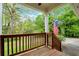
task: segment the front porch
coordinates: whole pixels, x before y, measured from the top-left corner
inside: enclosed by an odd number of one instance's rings
[[[61,43],[58,39],[53,33],[54,32],[49,33],[48,20],[48,15],[49,11],[58,6],[62,4],[42,4],[44,5],[42,6],[40,6],[40,3],[36,4],[16,4],[21,6],[22,5],[26,7],[26,6],[30,8],[34,7],[33,8],[34,10],[42,12],[44,15],[44,20],[45,18],[43,26],[44,24],[45,27],[45,32],[43,33],[39,33],[25,34],[13,34],[14,30],[14,21],[15,15],[14,17],[15,13],[14,14],[15,10],[15,7],[14,6],[16,5],[10,6],[14,8],[11,10],[10,8],[7,10],[10,10],[12,16],[11,18],[11,22],[10,26],[11,24],[10,28],[11,26],[11,31],[9,33],[11,34],[7,35],[2,35],[2,24],[0,24],[1,28],[0,26],[1,31],[0,29],[1,34],[0,32],[1,36],[0,34],[0,55],[3,56],[10,56],[17,55],[24,52],[30,51],[34,49],[38,49],[33,52],[31,52],[24,55],[29,55],[30,53],[34,53],[32,54],[33,56],[35,52],[35,55],[61,55],[61,52],[58,51],[61,51]],[[43,46],[45,47],[42,48],[38,48],[42,46]],[[50,9],[46,9],[49,5],[50,7],[48,8]],[[1,9],[3,5],[1,3]],[[0,21],[1,22],[2,22],[2,18]],[[8,6],[7,3],[6,6]],[[37,53],[41,52],[40,53],[40,54]],[[51,5],[53,6],[52,8]],[[37,7],[38,6],[39,6],[41,7]],[[1,12],[2,14],[2,9]],[[6,24],[6,19],[5,22]],[[47,7],[45,7],[46,5]],[[45,8],[42,8],[43,7]],[[53,53],[50,53],[51,52]],[[56,53],[58,54],[55,54]]]
[[[43,33],[39,33],[25,34],[15,34],[3,35],[2,32],[2,23],[0,23],[0,55],[3,56],[63,56],[67,55],[63,53],[61,47],[61,42],[58,37],[54,35],[53,31],[49,33],[48,20],[48,13],[53,9],[63,4],[43,4],[43,6],[39,6],[41,5],[40,2],[37,6],[37,4],[23,4],[21,5],[27,6],[31,8],[35,8],[34,9],[39,11],[39,10],[43,12],[44,14],[44,18],[45,16],[44,20],[45,32]],[[14,17],[13,19],[14,15],[11,16],[13,16],[11,22],[11,33],[13,33],[13,27],[14,27],[13,23]],[[2,22],[2,16],[0,16],[0,22]],[[2,14],[2,10],[0,11],[1,13],[0,14]],[[2,3],[0,7],[2,8]]]

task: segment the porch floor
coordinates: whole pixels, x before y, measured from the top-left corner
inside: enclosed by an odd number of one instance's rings
[[[44,46],[42,47],[40,47],[27,52],[22,53],[15,56],[65,56],[65,54],[55,49],[48,48]]]

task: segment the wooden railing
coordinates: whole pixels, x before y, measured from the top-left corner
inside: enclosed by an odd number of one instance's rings
[[[52,33],[51,31],[51,33],[47,33],[47,46],[53,47],[52,46],[52,39],[53,41],[52,35],[53,37]]]
[[[5,56],[8,55],[15,55],[26,51],[31,50],[33,49],[44,45],[47,46],[49,45],[50,46],[53,48],[55,45],[54,45],[56,42],[57,44],[56,45],[61,43],[58,43],[59,42],[57,41],[54,43],[54,39],[53,41],[54,38],[57,39],[55,38],[57,37],[53,37],[52,33],[35,33],[33,34],[25,34],[11,35],[0,35],[0,55],[4,56],[5,54]],[[60,49],[60,45],[58,45],[58,49]]]
[[[57,36],[53,34],[53,38],[52,36],[53,40],[52,39],[53,44],[52,42],[52,48],[54,48],[60,51],[61,51],[61,42]]]

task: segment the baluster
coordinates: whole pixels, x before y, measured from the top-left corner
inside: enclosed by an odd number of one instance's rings
[[[7,38],[7,53],[8,51],[7,55],[9,55],[9,38]]]
[[[39,45],[42,45],[42,35],[40,35],[40,42],[41,44]]]
[[[36,45],[39,46],[38,43],[38,36],[36,34]]]
[[[30,38],[30,50],[31,48],[31,36],[29,36]]]
[[[29,35],[28,38],[28,49],[30,48],[29,45],[30,47],[29,42]]]
[[[16,54],[17,52],[17,36],[16,38]]]
[[[37,47],[36,36],[36,34],[34,39],[35,41],[35,47]]]
[[[26,45],[25,44],[26,47],[26,51],[27,49],[27,37],[26,35],[25,43]]]
[[[21,37],[19,35],[19,53],[21,50]]]
[[[4,56],[4,39],[1,35],[0,37],[0,55],[3,56]]]
[[[13,36],[11,39],[11,51],[13,55]]]
[[[22,47],[24,52],[24,37],[24,35],[22,40],[23,40],[22,42]]]
[[[36,46],[36,34],[34,39],[35,41],[35,48]]]

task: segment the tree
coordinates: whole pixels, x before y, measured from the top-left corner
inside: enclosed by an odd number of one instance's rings
[[[45,28],[44,23],[44,15],[39,15],[36,17],[35,24],[36,25],[35,28],[36,32],[44,32],[45,31],[44,26]]]
[[[19,14],[18,15],[16,11],[18,11],[16,10],[16,4],[7,4],[7,3],[6,4],[3,4],[3,34],[14,34],[15,31],[14,29],[15,28],[16,22],[19,19]],[[7,30],[6,30],[7,29]],[[5,30],[6,30],[6,31]]]
[[[49,28],[49,32],[52,32],[53,27],[53,23],[54,19],[53,15],[49,14],[48,19]]]

